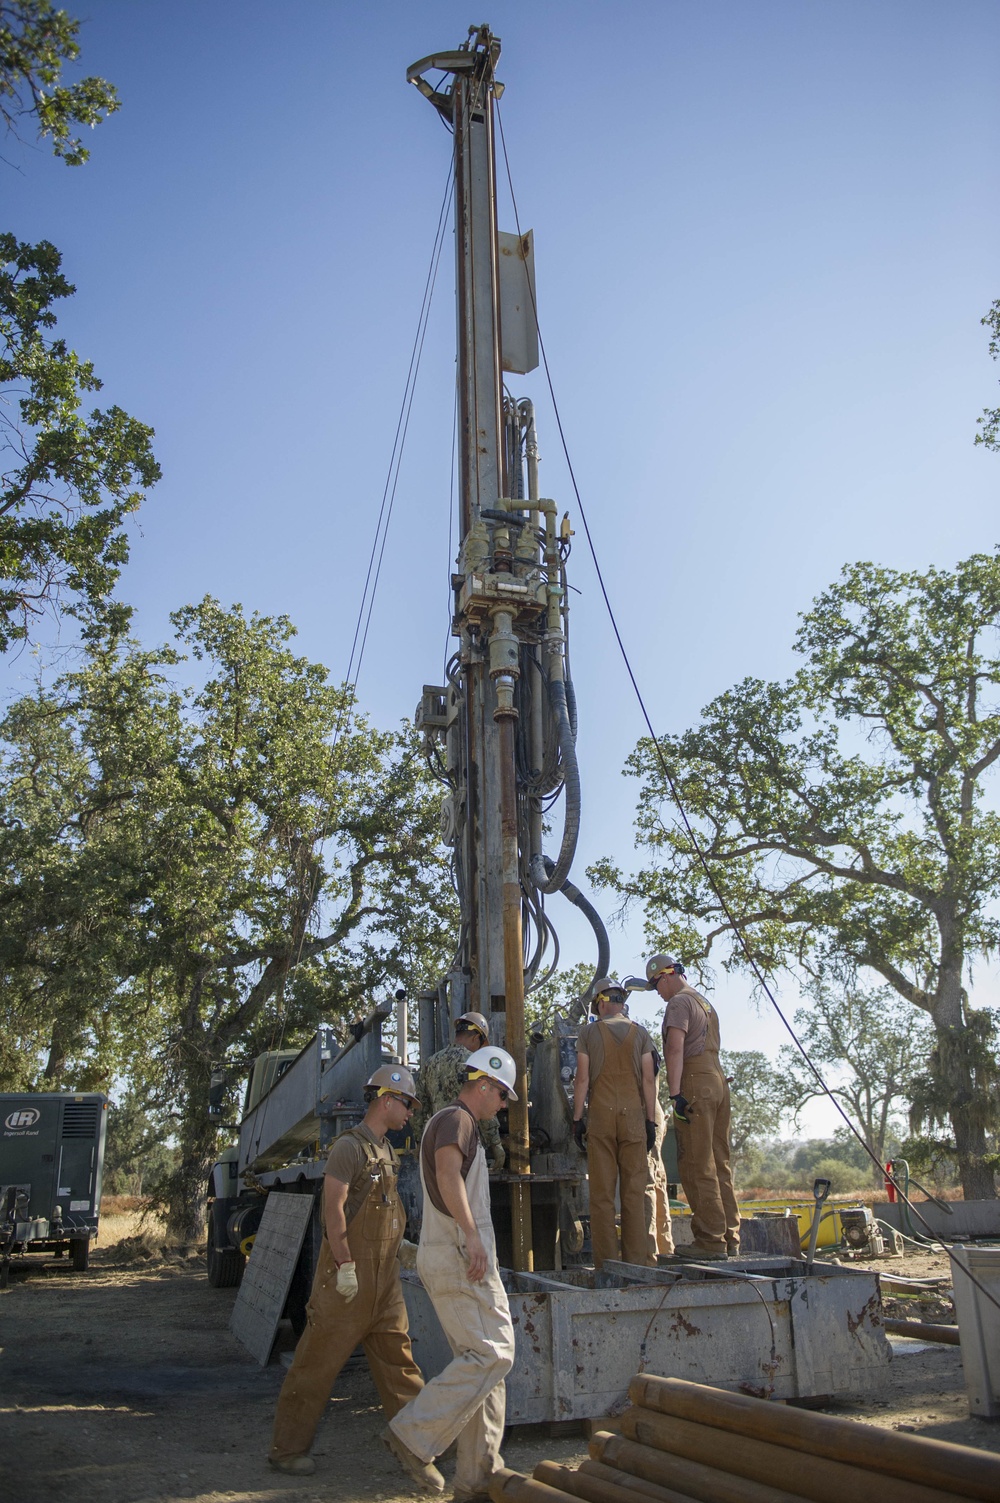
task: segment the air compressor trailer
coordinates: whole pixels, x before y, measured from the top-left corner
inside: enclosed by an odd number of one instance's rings
[[[74,1269],[81,1272],[88,1267],[91,1241],[97,1237],[106,1135],[108,1098],[101,1093],[0,1093],[0,1279],[6,1281],[12,1256],[28,1255],[62,1256],[69,1251]]]

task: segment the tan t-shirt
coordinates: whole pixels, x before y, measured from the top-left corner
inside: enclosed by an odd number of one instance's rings
[[[421,1164],[426,1192],[435,1208],[444,1215],[451,1215],[440,1195],[435,1157],[437,1149],[454,1144],[462,1151],[461,1176],[466,1179],[474,1161],[479,1144],[478,1124],[469,1109],[461,1103],[455,1103],[436,1113],[426,1125],[420,1141]]]
[[[665,1054],[666,1050],[667,1028],[672,1027],[680,1028],[685,1034],[683,1055],[684,1061],[704,1053],[707,1038],[708,1022],[707,1003],[691,988],[686,987],[667,1002],[662,1025]]]
[[[372,1187],[372,1168],[361,1139],[366,1139],[378,1149],[379,1158],[392,1163],[392,1153],[388,1144],[377,1138],[365,1124],[361,1123],[357,1127],[338,1136],[331,1147],[324,1173],[349,1186],[344,1217],[348,1226],[363,1205]]]

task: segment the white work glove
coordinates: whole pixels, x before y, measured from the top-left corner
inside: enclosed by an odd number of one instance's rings
[[[418,1248],[416,1244],[405,1239],[400,1244],[397,1256],[401,1266],[405,1269],[415,1269],[416,1263]]]
[[[355,1262],[351,1261],[340,1264],[337,1271],[336,1286],[337,1292],[348,1302],[356,1296],[359,1288]]]

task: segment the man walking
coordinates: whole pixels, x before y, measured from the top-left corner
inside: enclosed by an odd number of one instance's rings
[[[396,1192],[397,1156],[384,1135],[405,1127],[417,1099],[412,1074],[402,1065],[385,1065],[374,1072],[365,1088],[366,1113],[360,1125],[337,1136],[327,1160],[324,1183],[324,1236],[307,1312],[307,1326],[299,1341],[279,1397],[269,1458],[272,1468],[304,1477],[315,1472],[315,1462],[309,1453],[319,1421],[339,1372],[360,1341],[388,1418],[423,1389],[423,1378],[412,1357],[397,1257],[407,1218]]]
[[[731,1173],[729,1136],[731,1112],[729,1086],[719,1063],[720,1033],[718,1016],[711,1004],[688,984],[682,963],[669,956],[655,955],[646,963],[647,982],[667,1002],[662,1023],[665,1065],[677,1139],[678,1168],[683,1189],[692,1213],[693,1246],[678,1250],[676,1256],[715,1261],[738,1253],[740,1220]]]
[[[391,1420],[382,1438],[411,1478],[426,1492],[442,1492],[445,1482],[433,1461],[457,1438],[457,1465],[454,1483],[454,1503],[489,1503],[489,1479],[504,1466],[500,1450],[505,1418],[504,1379],[514,1362],[514,1337],[508,1302],[498,1270],[486,1160],[477,1127],[510,1099],[514,1100],[515,1062],[505,1050],[492,1045],[473,1052],[466,1061],[466,1079],[455,1102],[430,1118],[420,1141],[420,1169],[425,1205],[416,1267],[453,1352],[453,1360]]]
[[[418,1085],[419,1099],[416,1128],[418,1134],[434,1114],[455,1102],[466,1080],[465,1071],[470,1053],[488,1045],[490,1041],[487,1021],[483,1014],[474,1011],[465,1013],[456,1020],[454,1042],[430,1057],[420,1068]],[[500,1141],[499,1123],[495,1114],[481,1123],[479,1131],[492,1169],[498,1171],[504,1168],[505,1152]]]
[[[580,1030],[577,1042],[577,1069],[574,1093],[574,1137],[580,1149],[586,1148],[588,1162],[591,1236],[595,1269],[619,1255],[615,1223],[615,1196],[617,1187],[621,1209],[621,1255],[624,1261],[647,1266],[656,1262],[649,1249],[647,1214],[648,1155],[655,1143],[654,1043],[646,1030],[625,1015],[626,992],[613,977],[603,977],[594,983],[597,1019]]]

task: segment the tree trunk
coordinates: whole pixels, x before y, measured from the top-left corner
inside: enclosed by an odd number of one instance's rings
[[[181,1089],[181,1119],[177,1129],[181,1159],[169,1179],[167,1199],[167,1224],[169,1238],[187,1244],[197,1244],[205,1239],[208,1176],[218,1154],[218,1127],[208,1118],[208,1093],[211,1069],[199,1054],[184,1059]]]
[[[996,1198],[995,1176],[992,1167],[984,1161],[987,1150],[986,1122],[992,1113],[989,1087],[977,1079],[981,1043],[976,1034],[962,1023],[951,1027],[940,1025],[936,1019],[937,1046],[932,1064],[942,1101],[947,1102],[947,1113],[953,1130],[963,1197],[967,1200]]]

